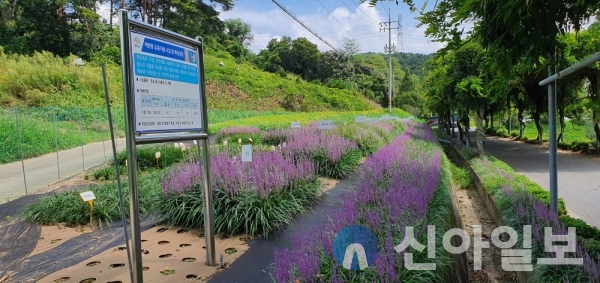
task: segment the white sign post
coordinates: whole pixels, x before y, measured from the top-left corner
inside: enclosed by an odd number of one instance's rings
[[[300,128],[301,126],[300,122],[291,122],[291,128]]]
[[[252,162],[252,145],[243,145],[242,148],[241,154],[241,158],[242,162]]]
[[[318,129],[332,129],[333,127],[333,122],[330,120],[319,120],[318,123]]]
[[[80,195],[81,197],[84,202],[87,202],[90,208],[90,225],[92,225],[93,221],[93,202],[96,198],[93,192],[91,191],[81,192]]]

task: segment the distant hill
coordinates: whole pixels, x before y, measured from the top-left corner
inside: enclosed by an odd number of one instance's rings
[[[409,71],[410,73],[418,75],[420,78],[423,75],[422,68],[427,60],[435,54],[404,53],[400,52],[392,55],[393,57],[397,59],[403,71]],[[370,52],[359,54],[360,57],[371,57],[376,54],[382,55],[386,60],[385,66],[377,66],[377,69],[382,70],[387,69],[387,54]]]
[[[429,54],[407,53],[398,53],[393,55],[394,57],[398,58],[399,62],[403,69],[403,70],[407,70],[414,74],[418,75],[421,78],[423,74],[422,72],[422,68],[426,61],[435,54]]]

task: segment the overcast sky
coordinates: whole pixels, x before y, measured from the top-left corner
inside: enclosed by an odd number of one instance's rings
[[[418,21],[414,19],[417,14],[409,12],[408,7],[402,3],[396,5],[394,1],[382,1],[372,8],[366,3],[359,5],[359,0],[278,0],[281,4],[320,36],[336,48],[342,48],[342,38],[354,38],[359,44],[362,52],[383,52],[384,47],[388,42],[388,31],[380,31],[380,23],[388,20],[388,9],[392,21],[398,21],[401,14],[400,29],[402,36],[399,36],[399,30],[392,30],[392,43],[396,45],[396,51],[427,54],[433,53],[445,45],[433,42],[423,34],[425,27],[417,28]],[[235,7],[230,11],[220,13],[220,19],[240,18],[244,22],[250,25],[254,36],[254,41],[250,48],[253,52],[257,52],[265,48],[270,39],[286,36],[293,38],[304,37],[316,44],[322,52],[332,49],[309,32],[281,9],[273,1],[265,0],[240,0],[235,2]],[[107,19],[109,6],[103,5],[99,13]],[[423,6],[424,0],[415,0],[417,7]],[[399,28],[398,23],[393,23],[391,28]],[[433,5],[433,1],[429,1],[429,6]],[[114,23],[118,22],[115,18]]]

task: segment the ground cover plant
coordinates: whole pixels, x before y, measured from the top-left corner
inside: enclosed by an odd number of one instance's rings
[[[93,222],[102,225],[122,218],[119,206],[118,189],[116,182],[110,182],[98,185],[94,185],[88,188],[68,191],[54,194],[40,198],[30,205],[24,208],[21,213],[21,217],[28,221],[35,222],[45,225],[53,225],[59,223],[64,223],[69,226],[82,225],[89,224],[90,216],[90,210],[88,204],[82,201],[79,193],[85,191],[92,191],[96,197],[92,214]],[[150,170],[140,174],[138,180],[139,185],[140,209],[140,213],[143,215],[150,213],[154,204],[159,201],[159,197],[161,189],[160,184],[161,177],[164,173],[160,170]],[[129,216],[128,182],[121,182],[124,195],[124,199],[125,215]]]
[[[355,170],[362,156],[355,143],[342,137],[334,130],[319,130],[313,122],[305,127],[280,129],[261,131],[256,128],[242,127],[229,128],[221,131],[223,139],[233,136],[237,138],[245,134],[256,135],[256,140],[272,144],[265,144],[253,153],[253,161],[248,163],[241,161],[237,154],[241,146],[237,144],[220,145],[215,155],[211,157],[211,182],[215,211],[215,228],[218,233],[230,234],[247,233],[251,235],[265,235],[291,222],[293,216],[306,210],[318,199],[320,193],[319,176],[343,178]],[[201,186],[203,178],[200,173],[203,163],[192,160],[174,167],[162,180],[163,189],[162,200],[158,202],[157,217],[166,224],[190,228],[203,228],[204,211],[202,204],[203,191]],[[359,126],[365,128],[382,127],[380,133],[389,132],[394,128],[389,122],[379,122],[387,126],[365,125]],[[335,127],[348,127],[348,124]],[[402,126],[396,126],[398,132]]]
[[[580,220],[576,221],[566,215],[566,209],[563,201],[559,198],[559,215],[551,212],[548,205],[549,198],[548,193],[525,177],[517,174],[506,164],[490,156],[481,156],[471,157],[469,163],[493,198],[497,208],[501,213],[502,223],[515,229],[519,234],[523,236],[523,225],[532,225],[532,255],[533,271],[531,275],[533,282],[600,282],[600,231]],[[548,265],[536,264],[538,258],[556,258],[555,254],[544,251],[544,227],[552,227],[552,235],[567,235],[567,227],[574,227],[577,235],[576,251],[564,254],[566,258],[583,258],[583,265]],[[522,248],[523,237],[521,236],[517,245]]]
[[[595,142],[586,135],[586,130],[585,125],[578,125],[571,122],[565,122],[565,128],[563,136],[564,141],[557,144],[558,148],[566,150],[579,151],[586,151],[590,148],[595,147]],[[510,134],[505,126],[499,128],[490,128],[486,129],[486,134],[508,138],[509,137],[517,139],[519,134],[518,130],[513,130]],[[537,130],[534,125],[528,125],[524,130],[521,140],[528,142],[537,142]],[[542,142],[548,142],[548,135],[549,131],[547,123],[542,123],[542,127],[544,132]],[[558,132],[560,129],[560,125],[557,125]],[[590,133],[594,130],[588,129]]]
[[[398,253],[394,250],[394,246],[399,244],[406,233],[406,226],[414,226],[415,238],[421,243],[425,243],[427,235],[426,229],[427,225],[436,225],[436,242],[441,243],[441,235],[450,228],[449,220],[451,208],[449,189],[450,185],[450,174],[449,163],[438,146],[434,145],[434,139],[430,129],[424,129],[421,125],[409,128],[401,135],[369,157],[359,170],[355,189],[344,196],[338,212],[331,216],[330,222],[315,228],[310,232],[298,235],[292,240],[293,246],[292,250],[276,250],[273,276],[276,282],[398,282],[442,282],[451,261],[447,253],[438,244],[435,251],[436,271],[409,271],[403,267],[404,252],[414,252],[414,262],[432,262],[427,256],[425,250],[418,252],[409,249]],[[377,238],[378,247],[378,255],[374,263],[360,272],[347,271],[333,257],[333,243],[337,233],[344,228],[351,225],[361,225],[371,230]]]
[[[265,144],[253,144],[253,163],[243,163],[240,159],[240,143],[211,145],[211,180],[214,196],[214,205],[216,212],[216,230],[221,233],[233,234],[247,232],[253,235],[265,234],[290,222],[293,216],[307,209],[317,200],[320,193],[319,177],[324,176],[340,178],[355,170],[362,155],[353,141],[345,139],[338,134],[337,127],[348,127],[352,125],[340,125],[332,130],[318,130],[314,123],[299,129],[288,128],[259,132],[265,136],[273,132],[283,132],[286,142],[277,146]],[[156,217],[156,221],[193,228],[203,227],[203,214],[200,165],[197,161],[196,147],[183,150],[170,144],[150,146],[139,146],[137,150],[139,167],[140,199],[144,215]],[[42,198],[22,212],[25,219],[47,224],[63,222],[73,225],[88,223],[89,215],[86,204],[80,201],[78,192],[73,191]],[[90,189],[101,199],[110,194],[112,202],[96,202],[93,214],[94,220],[105,222],[118,219],[118,201],[112,199],[118,195],[115,183],[105,183]],[[400,132],[405,128],[400,122],[386,121],[371,124],[363,123],[358,128],[368,129],[379,128],[376,133],[387,135],[393,132]],[[98,178],[106,179],[106,175],[113,167],[107,167],[97,171]],[[117,161],[123,170],[126,157],[125,152],[120,152]],[[157,151],[161,151],[161,158],[157,164],[155,157]],[[113,174],[108,174],[110,181],[114,179]],[[232,133],[237,129],[223,130]]]

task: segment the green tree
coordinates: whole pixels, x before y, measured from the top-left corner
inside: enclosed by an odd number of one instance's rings
[[[224,21],[225,26],[225,30],[228,36],[235,42],[247,48],[251,45],[255,37],[252,35],[251,28],[248,24],[244,23],[241,19],[237,18],[235,19],[229,19]]]

